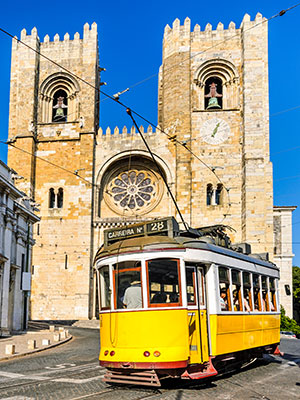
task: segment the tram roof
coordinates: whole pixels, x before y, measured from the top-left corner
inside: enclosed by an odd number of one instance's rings
[[[270,262],[262,260],[253,256],[244,254],[230,249],[212,244],[207,242],[205,237],[199,238],[195,238],[180,236],[173,237],[156,235],[154,236],[146,236],[124,239],[105,246],[100,247],[95,257],[95,262],[102,258],[119,254],[119,255],[129,253],[144,252],[157,250],[157,251],[165,249],[175,249],[179,250],[194,249],[204,250],[252,263],[274,269],[279,270],[279,268],[274,264]]]

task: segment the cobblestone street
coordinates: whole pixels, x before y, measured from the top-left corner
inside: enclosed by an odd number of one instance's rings
[[[234,374],[220,377],[210,381],[194,382],[188,386],[184,381],[171,381],[161,389],[118,387],[111,387],[102,382],[105,371],[98,363],[99,333],[97,329],[89,329],[71,328],[72,340],[64,345],[43,352],[17,359],[0,363],[0,387],[1,399],[18,400],[49,399],[66,399],[70,400],[89,399],[130,399],[135,400],[146,399],[164,399],[169,400],[202,399],[214,398],[219,399],[251,399],[290,400],[299,398],[300,388],[300,376],[299,372],[300,358],[300,340],[282,340],[281,350],[286,352],[283,357],[268,357]]]

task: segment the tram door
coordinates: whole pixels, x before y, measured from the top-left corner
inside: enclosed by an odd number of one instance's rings
[[[205,299],[205,277],[203,268],[195,265],[186,265],[186,279],[187,291],[188,313],[189,344],[190,364],[201,363],[209,360],[207,323],[207,313]]]

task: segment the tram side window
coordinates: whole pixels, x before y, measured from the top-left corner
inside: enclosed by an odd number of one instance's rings
[[[179,278],[179,260],[173,259],[155,259],[147,261],[148,287],[148,299],[150,307],[154,307],[177,306],[181,305],[180,283]]]
[[[228,269],[224,267],[219,267],[219,287],[220,305],[221,311],[231,311],[232,307],[231,308],[230,293],[230,285],[229,278]]]
[[[270,302],[270,307],[271,311],[277,311],[276,291],[275,280],[274,278],[273,278],[269,278],[270,294],[271,299]]]
[[[233,310],[236,311],[242,311],[242,307],[241,288],[241,281],[240,272],[237,270],[233,270],[235,269],[231,270],[232,284],[233,304]]]
[[[259,275],[255,274],[253,274],[253,283],[254,301],[254,311],[262,311],[261,300],[260,292],[260,288]]]
[[[243,272],[243,310],[248,312],[253,310],[253,304],[251,290],[251,286],[250,273],[246,272]]]
[[[267,277],[265,276],[261,276],[262,290],[262,311],[268,311],[270,310],[269,303],[268,288]]]
[[[125,262],[121,262],[113,265],[114,289],[115,298],[114,301],[116,309],[138,309],[143,307],[142,300],[141,275],[141,263],[138,261],[127,261]]]
[[[111,301],[110,294],[111,292],[110,287],[109,270],[109,266],[105,266],[100,269],[100,306],[102,310],[105,309],[110,309],[111,307]]]

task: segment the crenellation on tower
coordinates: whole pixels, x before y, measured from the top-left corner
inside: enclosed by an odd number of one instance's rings
[[[218,31],[223,31],[224,30],[224,26],[223,23],[219,22],[216,29]]]
[[[190,36],[191,30],[191,22],[190,18],[186,17],[185,21],[184,19],[183,32],[183,37],[185,37],[186,38]]]
[[[246,13],[243,18],[241,23],[240,28],[242,28],[245,23],[251,22],[251,18],[249,14],[247,13]]]
[[[165,27],[164,32],[164,36],[170,34],[168,33],[172,32],[172,30],[170,26],[169,25],[168,23]]]
[[[172,27],[173,33],[178,34],[179,36],[180,30],[180,21],[177,17],[173,22]]]
[[[112,128],[108,126],[104,131],[104,129],[100,127],[98,131],[98,137],[100,138],[101,136],[106,137],[106,138],[111,137],[115,139],[125,139],[132,136],[140,137],[139,133],[133,124],[129,130],[125,125],[121,130],[118,126],[115,126],[112,130]],[[155,130],[151,125],[148,125],[148,126],[146,130],[142,124],[139,128],[142,134],[143,134],[147,137],[155,135],[158,135],[162,133],[160,128],[158,125]]]
[[[228,30],[230,31],[234,31],[236,28],[236,24],[232,21],[231,21],[228,26]]]
[[[20,38],[23,42],[24,38],[25,40],[27,36],[27,32],[25,28],[23,28],[21,32]]]
[[[241,29],[245,29],[245,25],[248,28],[253,25],[266,20],[261,13],[257,13],[255,19],[252,21],[250,15],[246,13],[244,16],[240,26],[240,28],[236,28],[236,24],[232,20],[229,24],[227,29],[224,29],[224,24],[221,22],[218,23],[216,29],[213,29],[212,25],[208,22],[203,31],[198,23],[195,25],[193,31],[191,31],[191,20],[187,17],[182,25],[180,25],[180,20],[177,18],[173,21],[172,28],[168,25],[165,26],[164,35],[164,41],[166,45],[169,42],[170,47],[177,36],[179,40],[188,38],[191,33],[193,40],[200,39],[203,41],[207,39],[207,35],[211,35],[213,38],[220,39],[220,33],[224,30],[224,35],[228,35],[228,31],[231,33],[235,32],[239,33]]]

